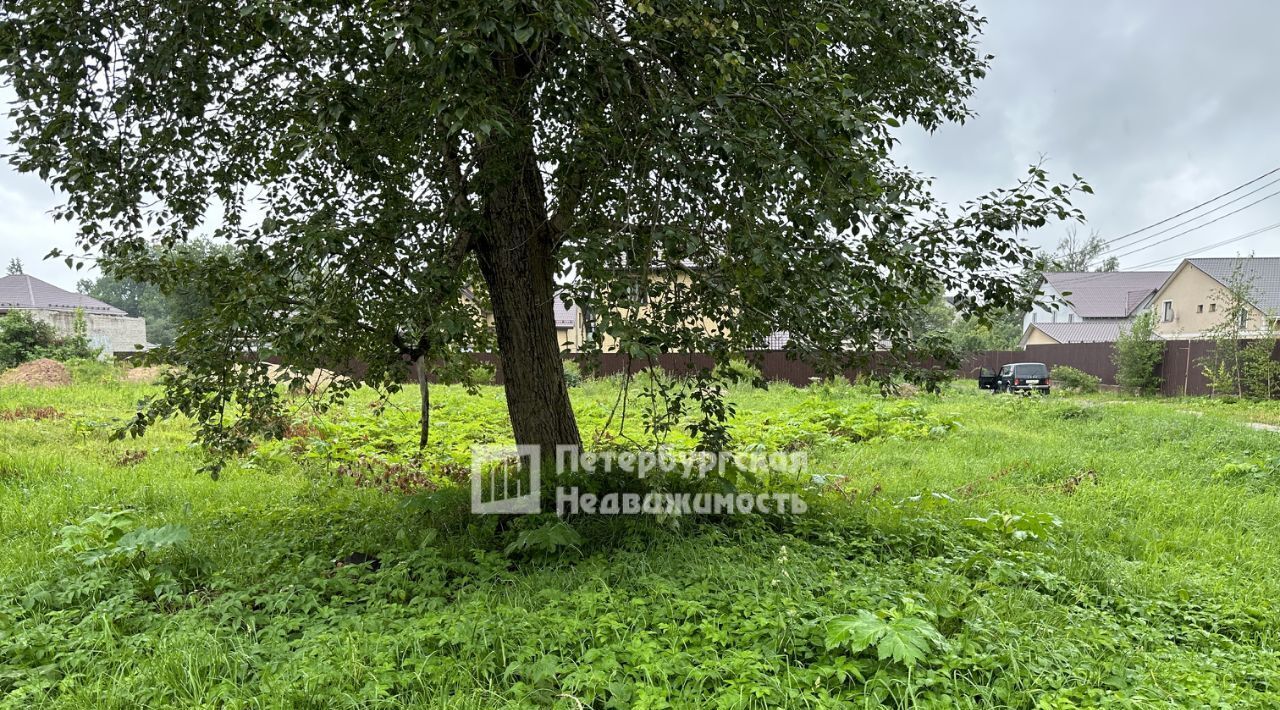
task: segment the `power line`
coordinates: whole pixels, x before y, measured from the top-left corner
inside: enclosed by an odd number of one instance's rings
[[[1126,238],[1146,231],[1154,227],[1161,225],[1185,215],[1226,196],[1238,191],[1271,175],[1280,172],[1279,166],[1234,188],[1185,210],[1162,220],[1103,242],[1108,245]]]
[[[1177,260],[1190,256],[1194,256],[1215,248],[1237,242],[1280,227],[1280,222],[1278,222],[1216,243],[1193,249],[1183,253],[1158,259],[1135,266],[1130,270],[1135,270],[1148,267],[1170,261]]]
[[[1158,246],[1222,220],[1266,200],[1280,195],[1280,191],[1276,191],[1244,206],[1197,226],[1183,231],[1150,244],[1125,252],[1107,257],[1117,259]]]
[[[1268,177],[1280,171],[1279,166],[1227,191],[1171,216],[1125,234],[1106,240],[1102,242],[1105,247],[1110,247],[1120,241],[1162,225],[1186,215]],[[1267,184],[1214,209],[1210,213],[1246,197],[1280,180]],[[1063,255],[1067,258],[1078,256],[1084,252],[1080,250]],[[1131,246],[1146,240],[1144,238],[1123,246]],[[1175,225],[1159,233],[1178,228],[1183,225]],[[1189,223],[1200,217],[1195,217],[1185,223]],[[1104,254],[1115,249],[1106,249]],[[1123,248],[1117,244],[1116,248]]]
[[[1137,271],[1170,261],[1179,260],[1190,256],[1194,256],[1206,251],[1240,241],[1275,229],[1280,228],[1279,222],[1208,245],[1196,248],[1180,254],[1165,257],[1133,266],[1123,271]],[[1096,272],[1072,282],[1078,284],[1085,283],[1110,276],[1118,272]]]
[[[1188,225],[1195,221],[1242,200],[1280,182],[1280,177],[1263,185],[1194,217],[1123,245],[1116,245],[1102,251],[1099,255],[1105,255],[1123,248],[1127,248],[1142,243],[1173,230]],[[1260,200],[1239,209],[1245,209],[1261,201]]]

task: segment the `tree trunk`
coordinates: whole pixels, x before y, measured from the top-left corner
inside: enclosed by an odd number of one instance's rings
[[[517,444],[542,446],[542,457],[552,456],[557,445],[581,446],[581,440],[569,399],[559,349],[553,311],[555,262],[553,238],[548,226],[544,189],[530,142],[517,145],[504,141],[503,150],[494,145],[495,161],[484,160],[486,179],[484,198],[485,229],[475,245],[479,264],[489,289],[504,380],[507,406]]]
[[[424,450],[429,443],[430,425],[430,394],[426,368],[427,364],[426,353],[418,357],[416,365],[418,383],[420,390],[420,432],[419,451]]]

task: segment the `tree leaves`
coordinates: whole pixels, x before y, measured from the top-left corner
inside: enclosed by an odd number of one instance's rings
[[[450,361],[494,345],[482,304],[496,285],[482,280],[476,255],[506,223],[533,231],[511,242],[536,248],[527,271],[555,284],[595,321],[584,351],[705,352],[721,363],[783,329],[790,333],[788,351],[814,361],[825,374],[875,358],[878,378],[888,382],[937,350],[911,332],[908,314],[921,293],[950,293],[961,313],[981,315],[1019,308],[1025,296],[1016,274],[1035,258],[1017,232],[1081,214],[1069,201],[1086,183],[1053,184],[1037,165],[1018,183],[957,206],[939,204],[925,179],[895,160],[894,128],[910,122],[930,130],[972,115],[965,103],[989,62],[977,49],[982,19],[972,7],[943,0],[920,2],[706,3],[683,0],[618,4],[501,2],[317,5],[122,0],[108,5],[15,0],[0,10],[0,70],[14,88],[15,166],[49,180],[68,200],[57,214],[80,224],[79,246],[98,251],[120,277],[168,288],[198,282],[210,307],[182,324],[166,356],[186,366],[158,413],[193,415],[203,437],[241,445],[281,414],[257,363],[236,371],[228,363],[269,357],[303,370],[362,361],[373,384],[395,386],[405,379],[402,344]],[[245,257],[203,265],[182,258],[178,247],[199,234],[235,244]],[[555,337],[549,324],[539,323],[539,338]]]

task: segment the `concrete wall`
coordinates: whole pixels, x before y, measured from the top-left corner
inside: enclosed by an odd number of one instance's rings
[[[1216,327],[1222,324],[1230,299],[1225,286],[1188,262],[1182,265],[1153,299],[1152,306],[1156,314],[1156,331],[1166,338],[1201,338]],[[1243,330],[1247,332],[1258,332],[1266,329],[1265,316],[1259,309],[1251,307],[1248,322]]]
[[[87,335],[91,343],[109,353],[131,353],[147,343],[146,336],[145,320],[141,318],[84,313],[84,317],[87,328]],[[76,311],[32,310],[31,314],[37,319],[51,324],[62,337],[71,336],[75,334]]]

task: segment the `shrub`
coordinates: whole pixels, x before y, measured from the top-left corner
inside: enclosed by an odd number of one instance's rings
[[[716,367],[716,374],[732,383],[738,383],[763,384],[764,380],[761,370],[743,358],[732,358],[726,363],[722,363]]]
[[[82,384],[105,384],[119,381],[121,371],[120,366],[113,360],[102,360],[94,358],[72,358],[65,363],[72,376],[73,383]]]
[[[1059,366],[1052,369],[1051,378],[1060,387],[1067,390],[1089,393],[1098,392],[1101,379],[1079,369],[1068,366]]]
[[[466,383],[472,386],[491,385],[495,383],[496,369],[491,365],[480,363],[469,369],[466,379]]]
[[[1152,394],[1158,392],[1163,379],[1158,373],[1157,369],[1163,357],[1164,342],[1155,335],[1155,311],[1147,311],[1136,317],[1127,329],[1123,329],[1116,342],[1113,359],[1117,367],[1116,381],[1119,385],[1127,390],[1140,394]]]
[[[583,383],[584,379],[580,365],[574,361],[566,360],[563,364],[565,382],[567,386],[572,387],[579,386]]]
[[[77,313],[75,334],[68,337],[60,337],[52,325],[36,319],[29,313],[22,311],[11,311],[0,319],[0,370],[7,369],[35,359],[46,358],[58,360],[95,357],[97,353],[90,346],[82,313]]]

